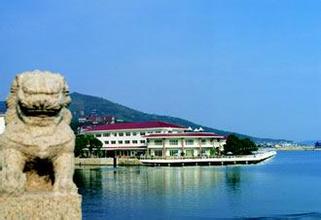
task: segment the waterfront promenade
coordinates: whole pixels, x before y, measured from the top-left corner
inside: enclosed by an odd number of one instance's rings
[[[251,155],[237,156],[227,156],[208,158],[196,158],[188,159],[184,158],[166,159],[146,159],[140,160],[144,165],[157,166],[175,166],[196,165],[223,165],[244,164],[255,164],[268,159],[275,156],[276,155],[276,151],[270,151],[268,152],[263,152]]]
[[[222,165],[245,164],[255,164],[268,159],[276,155],[276,151],[271,151],[267,152],[261,152],[253,155],[235,156],[204,157],[202,158],[197,157],[193,158],[187,158],[175,157],[163,159],[161,158],[140,159],[134,158],[117,158],[117,165],[122,166],[135,166],[139,165],[160,166],[186,166],[191,165],[195,166],[200,165]],[[113,165],[113,158],[75,158],[75,164],[79,166],[87,166],[85,165],[94,166],[109,166]]]

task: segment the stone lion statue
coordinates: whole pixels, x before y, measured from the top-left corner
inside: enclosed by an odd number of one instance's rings
[[[17,75],[12,84],[11,90],[7,102],[7,112],[5,117],[6,125],[5,131],[0,137],[0,149],[2,152],[3,160],[0,183],[0,192],[5,193],[19,193],[27,191],[46,191],[76,193],[78,189],[73,182],[74,164],[74,146],[75,136],[69,125],[72,117],[70,112],[67,108],[71,101],[68,87],[62,75],[47,72],[33,71]]]

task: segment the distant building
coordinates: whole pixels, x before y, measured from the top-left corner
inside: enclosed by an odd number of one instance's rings
[[[2,134],[4,132],[5,128],[5,124],[4,115],[2,114],[0,114],[0,134]]]
[[[117,121],[115,116],[109,116],[111,115],[103,116],[91,115],[89,116],[85,116],[79,117],[78,122],[82,124],[103,125],[101,124],[113,124],[117,122],[119,122]]]
[[[169,123],[157,121],[153,121],[149,122],[118,123],[105,125],[94,125],[81,128],[81,134],[91,134],[98,138],[103,144],[102,150],[103,150],[105,156],[139,156],[144,155],[158,157],[183,156],[199,156],[210,155],[211,149],[223,150],[223,146],[225,143],[225,137],[213,133],[203,132],[188,132],[188,128]]]

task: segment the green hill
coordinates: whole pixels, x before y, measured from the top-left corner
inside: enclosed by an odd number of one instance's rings
[[[103,98],[76,93],[71,94],[72,99],[72,103],[70,107],[75,119],[76,119],[80,116],[82,111],[86,115],[94,112],[98,115],[113,115],[125,121],[163,121],[172,123],[188,127],[197,128],[202,127],[204,130],[214,132],[221,135],[227,135],[233,133],[240,137],[247,137],[257,142],[276,142],[287,141],[282,139],[259,138],[233,132],[221,130],[194,123],[190,121],[176,117],[167,116],[161,115],[150,114],[138,111],[116,103],[110,101]]]
[[[240,137],[247,137],[257,142],[270,142],[277,143],[283,141],[288,141],[283,139],[277,139],[265,138],[253,137],[246,135],[228,131],[221,130],[194,123],[190,121],[176,117],[167,116],[161,115],[150,114],[135,110],[119,104],[110,101],[106,99],[74,92],[71,94],[72,102],[70,108],[73,114],[74,120],[78,120],[78,119],[82,113],[86,115],[90,114],[94,112],[98,115],[113,115],[120,119],[130,122],[135,121],[163,121],[180,125],[187,127],[192,127],[193,129],[201,127],[207,131],[214,132],[221,135],[228,135],[233,133]],[[5,111],[5,102],[1,101],[0,104],[0,113]]]

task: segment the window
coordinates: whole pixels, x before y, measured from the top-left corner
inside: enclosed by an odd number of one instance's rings
[[[126,132],[125,136],[126,134],[126,136],[130,136],[130,132]]]
[[[119,139],[118,144],[123,144],[123,142],[124,141],[120,140]]]
[[[98,133],[94,136],[99,137],[103,136],[101,135],[103,134]]]
[[[171,140],[169,141],[170,145],[178,145],[178,140],[176,139]]]
[[[110,133],[104,133],[103,136],[105,137],[109,137],[110,135]]]
[[[186,150],[186,155],[187,157],[191,157],[194,156],[194,150],[193,149],[190,149]]]
[[[194,145],[194,140],[190,139],[189,140],[185,140],[185,144],[188,145]]]
[[[156,140],[154,140],[155,145],[162,145],[163,143],[163,141],[158,139]]]
[[[125,140],[125,144],[130,144],[130,141],[129,140]]]
[[[113,133],[113,137],[114,135],[116,138],[117,134],[118,133]]]
[[[111,144],[116,144],[116,141],[111,141]]]
[[[135,136],[137,135],[137,132],[134,132],[132,133],[134,137]]]
[[[206,139],[202,139],[201,141],[204,145],[206,143]]]
[[[124,136],[124,133],[120,132],[122,133],[118,133],[119,136]]]
[[[141,140],[140,142],[141,144],[145,144],[146,141],[145,140]]]
[[[139,142],[137,140],[133,140],[132,142],[133,144],[137,144]]]
[[[154,152],[155,156],[161,157],[162,155],[162,151],[160,150],[155,150]]]
[[[145,132],[140,132],[141,137],[142,136],[145,135]]]
[[[104,141],[105,144],[109,144],[109,141]]]
[[[170,156],[178,156],[178,150],[170,150]]]
[[[158,130],[154,133],[158,133],[156,134],[162,133],[160,132],[162,131]]]

